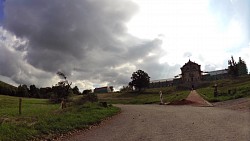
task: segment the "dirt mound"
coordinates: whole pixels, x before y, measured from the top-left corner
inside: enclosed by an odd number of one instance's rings
[[[193,102],[191,101],[189,101],[185,99],[184,99],[180,101],[174,101],[167,104],[170,105],[186,105],[193,104]]]

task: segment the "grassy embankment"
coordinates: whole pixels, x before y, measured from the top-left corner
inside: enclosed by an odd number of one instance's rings
[[[163,97],[165,102],[179,101],[186,98],[190,92],[189,90],[184,91],[182,90],[177,90],[176,87],[162,87],[164,88],[159,88],[147,89],[140,93],[141,94],[131,92],[113,93],[102,94],[98,94],[98,97],[100,101],[105,101],[109,103],[118,104],[116,103],[125,104],[145,104],[158,103],[160,102],[159,95],[159,93],[160,89],[163,93]],[[210,86],[197,89],[196,91],[203,97],[207,100],[211,102],[224,101],[232,99],[235,99],[243,97],[250,97],[250,76],[242,76],[244,77],[240,77],[232,79],[228,79],[213,81],[209,82]],[[215,97],[214,96],[214,87],[213,87],[216,82],[218,85],[218,90],[219,96]]]
[[[191,91],[178,91],[177,92],[176,87],[162,87],[164,88],[159,88],[147,89],[142,92],[139,94],[135,92],[130,92],[116,93],[98,94],[98,97],[100,101],[105,101],[109,103],[118,104],[116,103],[123,104],[146,104],[159,103],[160,101],[159,95],[159,91],[162,91],[163,95],[164,102],[169,103],[167,102],[178,101],[186,98],[190,92]]]
[[[225,101],[228,100],[240,98],[245,97],[250,97],[250,76],[243,76],[245,77],[241,77],[233,79],[228,79],[213,81],[210,85],[209,87],[202,88],[197,90],[197,92],[207,100],[211,102]],[[214,97],[214,87],[213,87],[216,82],[218,86],[218,91],[219,95],[216,97]]]
[[[49,104],[47,100],[43,99],[23,98],[22,101],[22,115],[19,115],[18,110],[18,98],[16,97],[6,96],[0,95],[0,140],[8,141],[9,140],[27,140],[44,137],[52,137],[57,134],[65,133],[72,130],[77,129],[81,129],[88,128],[89,126],[100,122],[103,118],[111,116],[119,112],[119,108],[113,107],[112,106],[107,108],[101,107],[96,103],[85,103],[84,105],[72,106],[65,109],[60,109],[60,104]]]

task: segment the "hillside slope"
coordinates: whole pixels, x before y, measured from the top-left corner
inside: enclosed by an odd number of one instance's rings
[[[219,80],[211,82],[210,86],[198,89],[197,88],[197,92],[207,100],[211,102],[225,101],[227,100],[236,99],[244,97],[250,97],[250,76],[244,76],[242,77],[241,77],[230,79]],[[214,96],[214,85],[217,84],[218,88],[218,96]]]
[[[0,80],[0,94],[5,95],[14,95],[16,93],[17,89],[18,88],[14,86],[4,82]]]

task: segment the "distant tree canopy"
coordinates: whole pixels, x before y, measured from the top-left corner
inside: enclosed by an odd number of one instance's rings
[[[147,73],[141,70],[137,70],[137,71],[133,73],[131,78],[132,80],[133,81],[129,82],[129,86],[134,87],[140,91],[141,91],[142,88],[147,88],[149,86],[150,78]]]
[[[76,85],[72,90],[74,94],[78,95],[82,94],[81,93]]]
[[[32,97],[37,97],[35,98],[39,97],[40,93],[39,87],[38,89],[35,85],[30,85],[30,87],[29,92]]]
[[[235,62],[233,57],[232,55],[231,60],[228,61],[228,66],[229,64],[228,69],[228,73],[232,76],[236,76],[247,75],[248,73],[247,66],[245,62],[245,61],[242,60],[240,56],[239,58],[239,62],[237,63]]]
[[[120,88],[120,92],[128,92],[132,90],[131,86],[122,86],[124,87]]]
[[[111,93],[112,92],[114,91],[114,87],[112,86],[110,86]]]
[[[11,85],[4,82],[0,81],[0,94],[14,96],[16,96],[17,92],[17,87]]]
[[[28,85],[19,85],[17,89],[17,96],[22,97],[29,97],[30,95],[29,94],[29,90],[27,86]]]
[[[50,94],[50,101],[52,102],[56,102],[56,103],[61,101],[63,99],[67,99],[70,93],[71,87],[70,87],[72,83],[73,82],[69,83],[65,74],[61,72],[57,72],[57,75],[63,79],[64,80],[59,81],[57,85],[52,87],[52,91],[48,94]]]
[[[85,89],[87,90],[83,90],[82,94],[88,94],[92,92],[92,90],[90,89]]]
[[[4,82],[0,81],[0,94],[2,95],[6,95],[22,97],[43,98],[46,99],[53,99],[55,103],[56,102],[60,102],[62,98],[66,98],[65,99],[69,96],[70,93],[78,94],[77,95],[81,94],[77,86],[76,85],[73,89],[70,87],[72,83],[68,83],[67,77],[62,73],[60,72],[58,73],[57,73],[63,80],[59,82],[54,86],[50,87],[38,88],[34,85],[30,85],[29,87],[26,85],[25,84],[21,85],[21,84],[17,87],[11,85]]]

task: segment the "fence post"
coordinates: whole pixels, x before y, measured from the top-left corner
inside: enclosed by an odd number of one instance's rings
[[[19,115],[21,115],[22,109],[22,98],[19,98]]]

